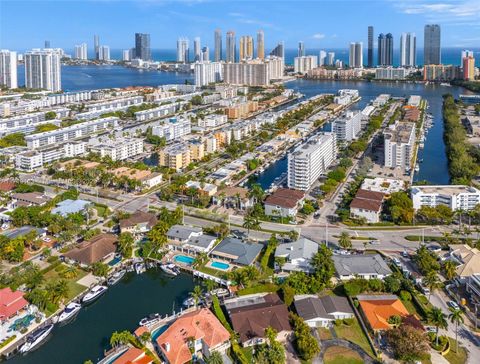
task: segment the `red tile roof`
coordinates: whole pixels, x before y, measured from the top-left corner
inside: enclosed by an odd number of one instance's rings
[[[114,361],[113,362],[112,364],[150,364],[154,362],[154,360],[150,357],[142,350],[134,347],[131,347],[124,353]]]
[[[367,190],[361,189],[359,189],[356,194],[355,198],[360,198],[372,200],[383,201],[383,200],[385,196],[384,194],[380,192]]]
[[[4,181],[0,181],[0,191],[5,192],[7,192],[13,190],[16,186],[16,185],[13,181],[3,180]]]
[[[8,287],[7,287],[0,290],[0,320],[6,319],[12,316],[17,312],[28,306],[28,302],[24,298],[24,294],[19,291],[13,291]]]
[[[357,208],[370,211],[380,212],[382,206],[383,200],[385,195],[381,192],[359,189],[357,192],[355,197],[350,204],[350,208]]]
[[[359,300],[359,303],[370,325],[373,330],[387,330],[391,328],[391,326],[388,322],[389,317],[397,315],[397,316],[404,317],[409,316],[409,313],[403,304],[399,299],[374,299],[370,300]]]
[[[295,208],[297,205],[305,196],[304,192],[292,189],[280,188],[267,197],[264,204],[279,206],[285,208]]]

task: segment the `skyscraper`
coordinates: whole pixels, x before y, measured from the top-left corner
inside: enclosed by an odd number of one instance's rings
[[[44,48],[50,48],[51,46],[51,44],[49,40],[45,40],[44,44]]]
[[[194,60],[195,62],[200,61],[202,60],[201,49],[201,42],[200,37],[195,37],[194,40]]]
[[[236,58],[236,43],[235,32],[233,31],[228,31],[226,34],[226,62],[235,62]]]
[[[33,49],[32,51],[26,52],[24,57],[25,63],[25,84],[27,88],[44,89],[55,92],[61,90],[61,66],[60,62],[61,56],[59,52],[49,49],[39,50],[41,49]]]
[[[190,62],[189,61],[189,42],[188,38],[182,37],[180,37],[177,41],[177,62],[186,63]]]
[[[473,80],[475,76],[475,59],[471,56],[467,56],[463,58],[462,66],[463,74],[463,79],[469,81],[469,80]]]
[[[385,34],[381,33],[378,38],[378,65],[385,66],[393,66],[393,37],[391,33]]]
[[[471,50],[462,50],[461,54],[460,67],[463,67],[463,61],[465,57],[474,57],[474,52]]]
[[[209,56],[210,51],[208,46],[206,46],[202,48],[202,61],[207,62],[209,62],[210,58]]]
[[[253,59],[253,50],[254,52],[253,38],[250,36],[243,36],[240,38],[239,53],[239,57],[240,61],[246,60]]]
[[[150,34],[144,33],[135,33],[135,58],[140,59],[144,61],[148,61],[152,60],[151,55],[150,38]]]
[[[333,66],[335,62],[335,52],[328,52],[327,57],[327,65],[329,66]]]
[[[275,48],[270,52],[270,56],[274,56],[279,57],[283,59],[285,59],[284,46],[284,42],[282,41],[283,42],[279,42]]]
[[[424,32],[424,65],[437,64],[441,64],[441,30],[440,25],[434,24],[429,25],[425,25]]]
[[[0,50],[0,85],[9,88],[18,88],[17,73],[17,53],[14,51],[4,50]]]
[[[298,44],[298,57],[306,56],[305,55],[305,48],[303,40],[302,42],[301,40]]]
[[[88,59],[88,55],[87,44],[85,43],[83,43],[79,45],[75,45],[74,51],[75,58],[81,60],[86,60]]]
[[[350,42],[349,59],[349,67],[352,68],[362,68],[363,66],[363,43],[361,42],[352,42],[351,44]]]
[[[322,66],[326,65],[326,60],[327,54],[324,50],[320,50],[319,55],[319,66]]]
[[[105,45],[103,45],[99,47],[99,60],[105,61],[109,61],[110,59],[110,47]]]
[[[216,29],[214,35],[214,61],[217,62],[221,61],[222,59],[222,34],[220,29]]]
[[[368,29],[368,49],[367,60],[367,64],[369,68],[373,67],[374,63],[373,58],[374,60],[374,45],[373,41],[374,37],[374,30],[373,26],[369,26]]]
[[[400,40],[400,66],[405,67],[416,67],[416,37],[415,33],[402,33]]]
[[[257,58],[262,59],[262,61],[265,57],[265,49],[264,38],[264,34],[263,30],[259,30],[257,33]]]
[[[94,35],[94,47],[95,59],[98,60],[99,60],[99,49],[100,45],[99,41],[99,37],[98,35]]]

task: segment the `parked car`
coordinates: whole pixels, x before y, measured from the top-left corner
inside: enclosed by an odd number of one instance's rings
[[[452,301],[448,301],[447,304],[447,305],[455,310],[461,309],[460,308],[460,307],[456,302],[451,300]]]

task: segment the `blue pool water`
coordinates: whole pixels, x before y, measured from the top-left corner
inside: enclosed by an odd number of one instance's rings
[[[188,265],[192,265],[195,259],[194,258],[182,255],[178,255],[174,257],[175,262],[183,263],[184,264]]]
[[[121,258],[115,258],[111,260],[108,264],[109,266],[113,266],[117,264],[121,261]]]
[[[214,260],[211,264],[211,267],[218,269],[224,270],[228,270],[230,266],[226,263],[215,261]]]
[[[169,326],[170,325],[164,325],[152,332],[151,337],[152,337],[152,341],[155,341],[162,333],[166,331]]]

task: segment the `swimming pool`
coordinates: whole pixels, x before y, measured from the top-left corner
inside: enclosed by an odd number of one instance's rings
[[[186,265],[192,265],[195,259],[191,257],[182,255],[178,255],[174,257],[174,261],[180,263],[182,263]]]
[[[226,263],[215,261],[214,260],[211,264],[211,267],[222,270],[228,270],[230,267],[230,265]]]
[[[152,332],[151,335],[152,341],[155,341],[162,333],[166,331],[169,326],[170,325],[164,325],[160,327]]]

